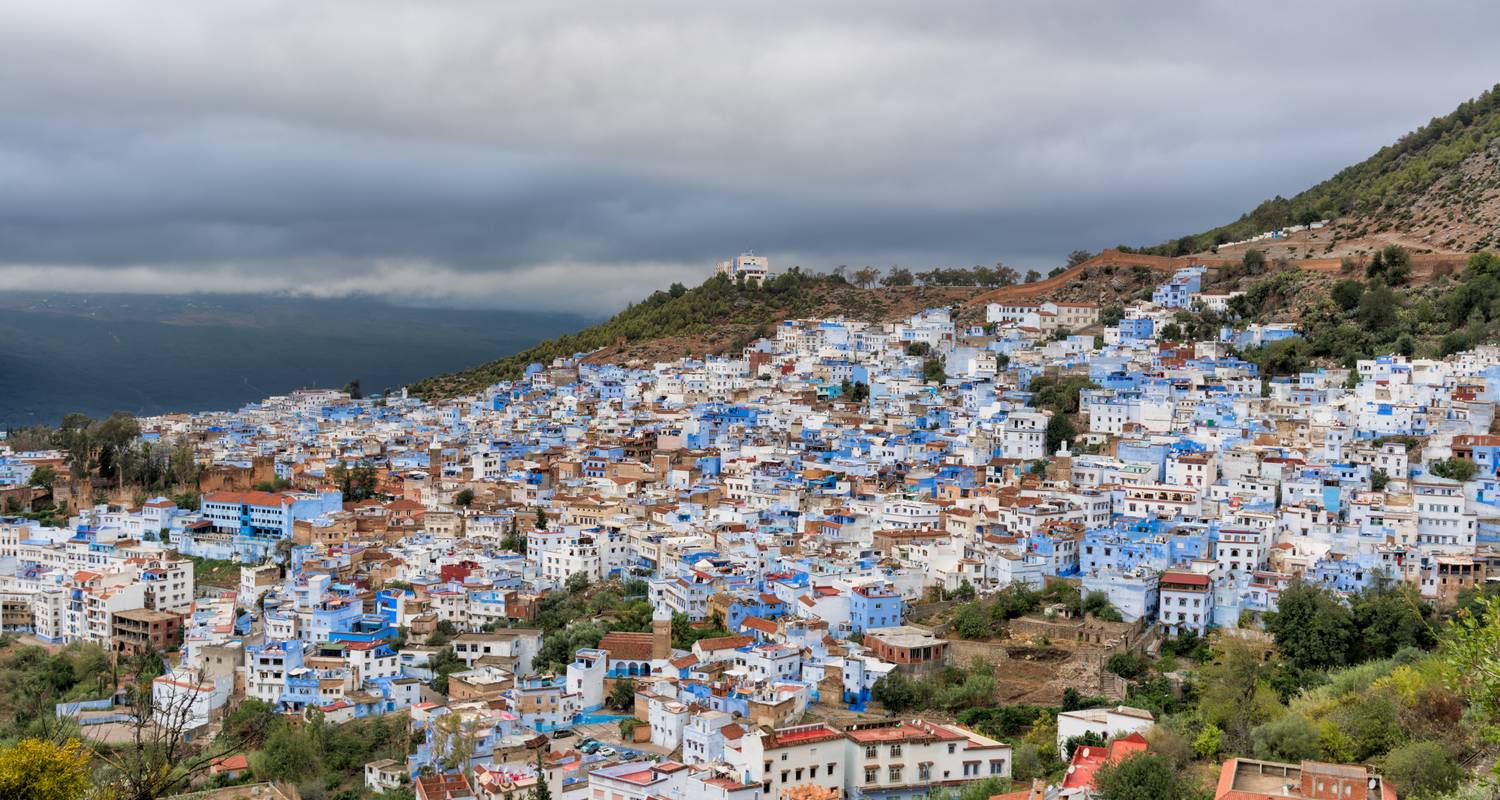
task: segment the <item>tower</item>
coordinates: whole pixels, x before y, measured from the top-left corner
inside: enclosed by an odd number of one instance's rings
[[[672,651],[672,614],[670,608],[662,604],[658,604],[653,611],[652,628],[652,646],[651,657],[653,661],[660,661],[670,659]]]

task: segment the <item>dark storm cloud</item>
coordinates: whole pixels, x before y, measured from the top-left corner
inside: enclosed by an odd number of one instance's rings
[[[369,290],[431,301],[607,310],[670,280],[696,280],[716,258],[753,247],[782,265],[1056,263],[1069,249],[1154,241],[1224,222],[1272,193],[1292,194],[1500,79],[1500,54],[1488,42],[1500,19],[1494,3],[1322,3],[831,3],[811,4],[384,2],[89,2],[0,4],[0,287],[149,291],[292,290],[324,295]]]

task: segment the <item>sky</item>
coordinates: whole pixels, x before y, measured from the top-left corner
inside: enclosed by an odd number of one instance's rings
[[[994,2],[498,2],[363,0],[359,2],[8,0],[0,15],[0,291],[369,293],[421,304],[607,313],[674,281],[697,284],[718,260],[750,249],[784,266],[1056,266],[1073,250],[1150,243],[1226,223],[1268,196],[1294,194],[1500,81],[1500,2],[1322,2]]]

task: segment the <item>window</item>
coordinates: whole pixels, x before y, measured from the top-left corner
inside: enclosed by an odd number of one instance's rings
[[[919,765],[919,771],[918,776],[920,781],[927,781],[931,779],[931,768],[930,764],[924,763]]]
[[[865,783],[869,784],[877,782],[878,771],[878,767],[865,767]]]
[[[899,765],[893,765],[889,767],[889,780],[894,783],[898,783],[901,779],[903,767]]]
[[[963,776],[968,777],[979,775],[980,769],[980,762],[976,761],[966,761],[963,765]]]
[[[892,744],[890,747],[890,757],[897,757],[901,756],[902,752],[902,746],[899,744]]]
[[[865,758],[870,759],[877,758],[877,748],[872,745],[866,747],[865,752]]]
[[[1005,768],[1005,761],[1002,759],[993,759],[989,761],[990,771],[990,775],[1000,775],[1004,774]]]

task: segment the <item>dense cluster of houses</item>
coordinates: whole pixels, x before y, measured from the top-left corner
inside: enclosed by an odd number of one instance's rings
[[[1295,335],[1288,327],[1254,327],[1183,346],[1157,338],[1175,309],[1202,305],[1199,269],[1188,269],[1106,326],[1090,304],[993,304],[971,325],[938,308],[892,323],[792,319],[733,355],[621,366],[562,358],[470,397],[431,403],[406,395],[356,400],[339,391],[298,391],[233,411],[142,419],[143,436],[191,442],[208,473],[196,508],[155,497],[136,509],[105,505],[75,509],[65,528],[0,518],[0,584],[5,628],[52,642],[93,641],[126,658],[147,649],[170,654],[155,691],[166,700],[189,695],[195,722],[207,727],[237,698],[256,697],[288,713],[316,709],[335,721],[405,711],[418,737],[406,762],[376,762],[365,771],[371,788],[412,782],[422,797],[520,798],[539,779],[568,800],[708,797],[765,800],[809,784],[878,800],[924,798],[933,788],[1011,774],[1010,746],[956,725],[923,720],[808,722],[820,706],[866,712],[875,683],[895,671],[921,673],[945,662],[950,641],[909,621],[909,608],[933,595],[1066,579],[1106,595],[1125,620],[1171,635],[1250,625],[1297,578],[1348,595],[1385,581],[1408,583],[1439,605],[1500,573],[1500,436],[1490,434],[1500,382],[1500,349],[1486,346],[1439,361],[1388,357],[1267,381],[1232,348]],[[544,597],[581,577],[641,585],[654,610],[650,632],[612,631],[561,668],[542,669],[543,633],[527,626]],[[636,739],[613,748],[575,749],[560,734],[622,717],[605,703],[623,680],[633,681]],[[1076,435],[1048,443],[1054,412],[1033,404],[1033,381],[1081,379]],[[449,674],[445,696],[429,686],[440,647],[416,644],[444,629],[465,669]],[[195,586],[191,558],[239,562],[238,586]],[[1274,772],[1287,784],[1320,768],[1239,762],[1229,787]],[[0,479],[23,483],[29,466],[58,454],[0,452]],[[1129,708],[1091,722],[1120,737],[1150,726]],[[674,648],[673,625],[721,624],[726,634]],[[1478,466],[1464,482],[1436,476],[1431,466],[1457,458]],[[370,476],[357,501],[344,494],[360,469]],[[762,263],[743,259],[720,269],[755,271]],[[1083,760],[1116,757],[1095,747]]]

